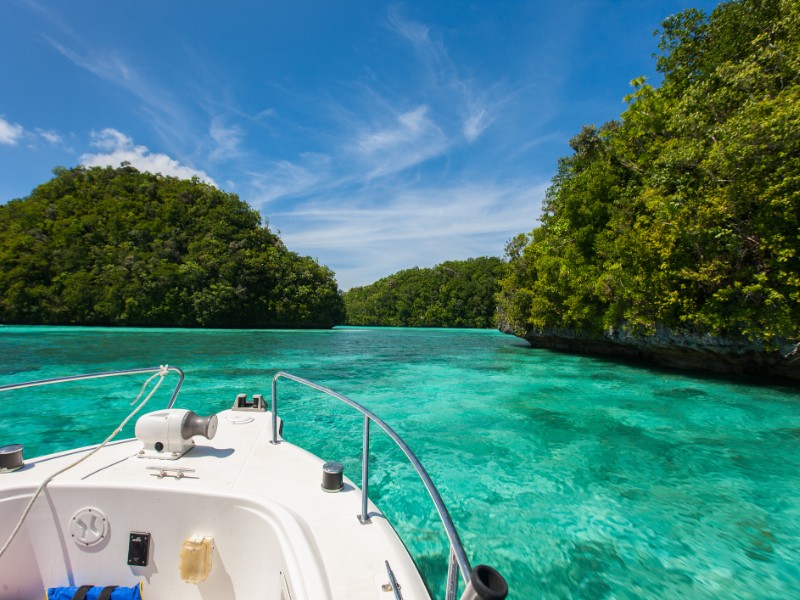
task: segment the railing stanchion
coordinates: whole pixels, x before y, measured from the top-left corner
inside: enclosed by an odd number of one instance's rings
[[[362,509],[359,519],[362,524],[370,524],[371,520],[368,513],[368,488],[369,466],[370,425],[370,418],[365,413],[364,417],[362,455]]]
[[[272,444],[277,446],[277,386],[278,374],[272,379],[272,396],[271,401],[272,423]]]
[[[454,549],[452,545],[450,545],[449,552],[449,559],[447,579],[446,590],[446,600],[455,600],[457,592],[458,584],[457,580],[459,572],[459,568]]]

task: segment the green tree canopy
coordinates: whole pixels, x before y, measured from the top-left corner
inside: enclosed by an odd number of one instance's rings
[[[499,280],[504,268],[503,260],[495,257],[483,257],[459,261],[447,261],[433,268],[415,268],[401,271],[367,286],[354,288],[344,294],[347,317],[347,324],[383,326],[488,328],[496,324],[496,309],[495,296],[499,289]]]
[[[665,79],[657,90],[638,78],[621,119],[598,127],[587,126],[570,142],[575,153],[562,159],[547,195],[540,227],[508,244],[509,269],[499,301],[506,328],[524,337],[549,328],[598,335],[623,328],[647,335],[659,327],[700,335],[712,335],[760,342],[768,345],[800,337],[800,44],[800,4],[794,0],[745,0],[723,3],[709,17],[696,10],[685,11],[664,21],[657,67]]]
[[[212,327],[331,327],[341,320],[344,306],[332,272],[312,259],[288,251],[279,238],[261,223],[260,215],[236,197],[194,179],[190,181],[138,172],[128,164],[117,168],[56,168],[54,179],[36,188],[29,197],[0,205],[0,323]]]

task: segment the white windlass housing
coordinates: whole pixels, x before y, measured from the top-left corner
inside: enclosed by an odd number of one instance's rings
[[[137,455],[141,458],[145,458],[175,460],[179,458],[195,445],[193,437],[197,435],[212,440],[216,434],[218,423],[217,416],[201,417],[192,411],[184,409],[167,409],[146,414],[138,419],[135,429],[135,435],[143,444],[143,448]]]

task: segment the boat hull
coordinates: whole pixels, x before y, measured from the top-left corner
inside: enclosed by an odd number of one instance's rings
[[[156,460],[140,457],[142,445],[137,439],[114,442],[49,482],[34,504],[21,529],[0,561],[0,600],[42,599],[45,588],[70,585],[129,586],[143,582],[143,597],[149,599],[349,600],[385,598],[384,586],[391,580],[385,564],[389,563],[406,600],[431,598],[402,541],[376,506],[368,502],[371,523],[364,526],[358,518],[363,494],[346,476],[339,494],[321,490],[324,460],[280,438],[274,445],[270,412],[218,412],[220,426],[213,440],[198,439],[196,446],[176,460]],[[7,540],[40,483],[92,451],[89,447],[26,461],[20,470],[0,476],[0,540]],[[212,539],[211,568],[206,579],[197,583],[186,582],[181,575],[181,551],[186,540],[196,537]],[[149,534],[149,554],[146,566],[128,565],[131,535]]]

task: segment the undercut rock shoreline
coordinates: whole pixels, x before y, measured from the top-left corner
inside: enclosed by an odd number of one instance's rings
[[[574,353],[645,361],[663,367],[720,374],[780,378],[800,381],[800,344],[796,341],[780,341],[775,349],[768,349],[762,343],[741,339],[733,339],[671,331],[665,328],[658,328],[653,335],[637,335],[623,328],[608,331],[601,335],[588,335],[578,332],[554,328],[530,330],[522,335],[515,333],[509,325],[501,324],[500,331],[520,337],[525,340],[533,347]]]

